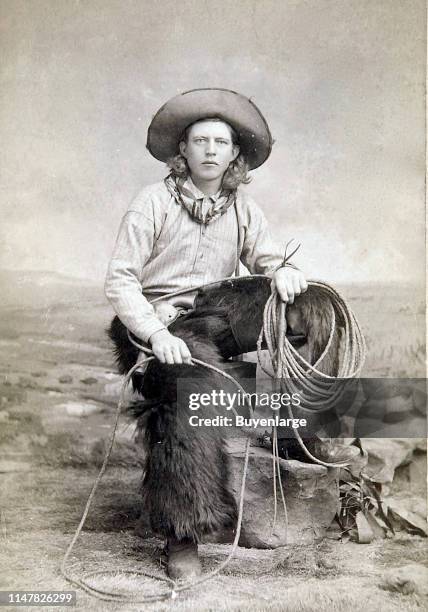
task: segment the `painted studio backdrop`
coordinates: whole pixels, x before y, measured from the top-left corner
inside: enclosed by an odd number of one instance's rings
[[[410,345],[423,341],[424,253],[424,127],[425,7],[423,1],[358,0],[264,1],[137,1],[3,0],[1,7],[2,87],[1,116],[2,197],[0,220],[0,267],[5,270],[36,270],[93,280],[101,287],[121,217],[139,189],[164,177],[167,170],[145,150],[146,130],[154,113],[169,97],[188,89],[211,86],[230,88],[252,98],[266,116],[276,142],[270,160],[254,173],[248,189],[263,209],[277,238],[284,243],[294,237],[302,246],[295,260],[308,277],[342,285],[359,284],[355,295],[369,291],[368,300],[385,300],[385,304],[370,307],[390,323],[387,340],[397,342],[396,326],[388,312],[399,296],[400,308],[415,310],[416,318],[411,316],[405,341]],[[8,301],[9,283],[5,281],[4,299]]]
[[[97,612],[120,607],[119,598],[101,602],[63,579],[59,570],[68,548],[70,572],[106,593],[126,592],[134,598],[167,591],[167,599],[140,610],[320,610],[407,611],[426,608],[428,569],[424,565],[428,531],[426,519],[425,160],[426,1],[415,0],[0,0],[0,605],[5,590],[77,590],[77,610]],[[251,98],[268,121],[275,143],[270,157],[242,188],[251,194],[265,214],[275,238],[284,246],[291,238],[302,245],[292,260],[310,280],[323,281],[337,289],[355,313],[367,342],[368,356],[358,383],[334,408],[340,415],[315,432],[322,437],[340,435],[326,426],[341,421],[340,440],[313,442],[317,465],[295,440],[270,434],[271,422],[254,431],[243,505],[239,505],[246,440],[229,436],[225,454],[221,430],[213,445],[202,426],[184,444],[175,442],[172,434],[190,429],[173,397],[159,395],[174,390],[176,368],[164,368],[166,377],[146,376],[154,390],[138,394],[125,388],[107,331],[114,314],[102,288],[121,219],[139,190],[163,179],[169,170],[146,151],[147,127],[164,102],[183,91],[209,87],[231,89]],[[243,508],[242,537],[222,573],[185,593],[141,574],[163,576],[164,542],[157,527],[167,507],[173,525],[182,525],[192,513],[209,526],[218,499],[227,514],[225,475],[230,466],[238,507]],[[347,337],[337,325],[331,335],[319,300],[305,310],[302,296],[295,304],[294,343],[307,353],[317,343],[328,349],[320,367],[335,369]],[[269,293],[269,280],[259,278],[259,293],[253,290],[231,306],[237,322],[225,316],[227,299],[215,321],[218,338],[231,337],[239,324],[252,338],[242,351],[254,348],[262,324],[261,307]],[[143,434],[136,435],[136,420],[123,413],[113,427],[122,389],[126,406],[143,410],[142,395],[153,400],[147,423],[146,438],[152,446],[143,454]],[[201,543],[198,552],[205,577],[232,552],[230,544]],[[73,550],[69,547],[105,456],[109,461]],[[216,347],[194,333],[195,354],[217,364]],[[254,363],[220,363],[221,368],[255,377]],[[347,460],[351,456],[351,470],[329,469],[322,460]],[[342,364],[352,366],[363,352],[343,351]],[[258,370],[257,389],[266,395],[271,386]],[[117,344],[127,348],[125,330],[115,324]],[[168,546],[169,572],[176,551],[184,562],[179,548]],[[211,378],[192,380],[200,393]],[[288,333],[293,327],[293,310],[287,308]],[[142,475],[152,476],[142,498]],[[260,364],[273,365],[266,351]]]

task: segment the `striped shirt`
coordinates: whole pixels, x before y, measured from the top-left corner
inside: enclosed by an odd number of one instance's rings
[[[225,213],[211,224],[203,225],[194,221],[185,208],[174,199],[165,186],[164,181],[143,189],[131,204],[122,221],[106,277],[105,292],[107,297],[123,324],[136,336],[147,342],[154,333],[166,327],[157,317],[150,301],[157,297],[182,289],[201,285],[233,275],[239,258],[250,272],[270,275],[283,259],[283,249],[273,241],[264,215],[253,199],[246,193],[238,189],[235,206],[230,206]],[[185,184],[195,197],[201,200],[204,213],[220,195],[206,196],[193,183],[189,177]],[[175,306],[191,307],[196,291],[182,296],[164,299]]]

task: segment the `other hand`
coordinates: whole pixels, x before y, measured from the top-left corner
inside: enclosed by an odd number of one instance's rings
[[[308,287],[307,282],[302,272],[289,266],[285,266],[275,271],[271,285],[272,290],[276,289],[281,299],[288,304],[293,304],[295,297],[306,291]]]
[[[163,329],[156,332],[150,337],[150,341],[153,353],[161,363],[171,364],[185,364],[192,365],[191,358],[191,354],[187,346],[183,340],[171,334],[167,329]]]

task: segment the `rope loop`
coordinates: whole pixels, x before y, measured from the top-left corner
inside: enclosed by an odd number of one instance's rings
[[[331,305],[331,327],[328,340],[322,354],[314,365],[306,361],[294,348],[286,337],[286,306],[275,290],[268,299],[264,308],[263,323],[257,342],[257,350],[259,365],[266,374],[273,375],[262,366],[261,346],[265,340],[279,388],[288,392],[303,391],[305,395],[305,410],[312,412],[322,412],[335,406],[343,391],[343,386],[337,380],[355,378],[361,371],[366,353],[364,337],[357,321],[349,306],[331,286],[318,281],[309,281],[309,285],[317,287],[329,297]],[[128,337],[132,344],[146,355],[131,368],[124,378],[111,435],[101,469],[93,485],[80,522],[64,556],[60,569],[62,575],[68,582],[100,600],[136,604],[157,602],[176,598],[177,594],[203,584],[217,575],[225,568],[235,553],[239,541],[242,524],[246,479],[249,459],[250,435],[246,440],[236,532],[230,553],[213,571],[190,583],[176,583],[169,578],[142,571],[126,571],[122,575],[137,575],[168,583],[169,589],[157,595],[129,597],[94,587],[82,578],[71,575],[67,566],[70,556],[82,530],[99,483],[106,470],[113,446],[120,415],[125,404],[125,391],[135,371],[155,359],[151,349],[134,340],[128,329]],[[336,312],[339,312],[344,324],[345,351],[342,363],[335,377],[323,373],[319,367],[330,350],[334,336],[337,331]],[[283,505],[286,534],[288,530],[288,516],[280,469],[277,429],[274,425],[272,439],[274,502],[273,532],[277,517],[277,478]],[[235,378],[211,364],[192,358],[193,364],[214,371],[234,383],[246,398],[244,390]],[[346,467],[348,463],[327,463],[313,456],[306,447],[296,428],[294,433],[303,451],[313,462],[328,467]],[[177,291],[167,295],[171,297],[195,291],[208,285]],[[296,252],[300,245],[287,257],[287,250],[291,240],[286,247],[283,264]],[[86,577],[110,573],[106,571],[88,573]],[[294,418],[290,404],[288,410],[290,418]],[[167,296],[163,296],[152,301],[159,301]],[[249,407],[252,415],[252,407],[250,402]],[[215,281],[212,285],[222,281]]]
[[[286,306],[275,289],[266,302],[263,319],[263,326],[257,342],[258,361],[265,373],[272,377],[271,373],[262,366],[261,345],[265,342],[281,392],[298,393],[302,396],[301,410],[311,413],[325,412],[336,407],[346,389],[346,380],[352,380],[360,374],[366,357],[366,343],[356,317],[347,303],[331,286],[319,281],[310,281],[308,285],[319,289],[330,300],[330,330],[328,340],[321,355],[313,366],[293,346],[287,338],[284,329],[286,321]],[[320,366],[331,349],[334,336],[338,333],[336,311],[338,311],[344,323],[344,336],[345,344],[343,357],[335,376],[323,373]],[[313,456],[306,447],[297,429],[293,431],[302,449],[311,460],[326,467],[347,467],[348,463],[331,463],[323,461]],[[290,404],[288,410],[289,418],[294,418]]]

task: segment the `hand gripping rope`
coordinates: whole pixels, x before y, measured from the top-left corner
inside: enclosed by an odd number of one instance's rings
[[[318,287],[329,296],[331,304],[331,326],[329,339],[321,356],[313,366],[307,362],[291,345],[285,334],[286,306],[274,289],[265,306],[262,329],[257,342],[258,365],[270,376],[262,365],[261,346],[265,340],[280,389],[304,394],[305,402],[300,408],[309,412],[327,411],[335,405],[343,392],[343,386],[338,379],[352,379],[360,373],[365,359],[366,347],[363,335],[354,314],[343,298],[327,284],[310,280],[309,285]],[[187,583],[177,583],[169,578],[138,570],[122,571],[121,575],[142,576],[168,583],[169,589],[159,594],[133,597],[96,588],[80,577],[71,575],[67,567],[68,560],[84,525],[97,488],[107,466],[113,446],[120,414],[125,404],[125,390],[136,369],[155,359],[151,350],[135,341],[128,331],[129,341],[148,356],[134,365],[125,376],[116,412],[112,432],[102,466],[90,493],[80,522],[63,558],[60,570],[63,577],[70,583],[101,600],[122,603],[151,603],[177,597],[178,593],[191,589],[210,580],[221,572],[233,557],[239,542],[242,523],[246,477],[248,468],[250,441],[249,435],[246,442],[235,538],[230,552],[224,561],[203,577]],[[345,342],[344,357],[336,377],[321,373],[319,366],[329,351],[336,328],[335,308],[340,312],[344,321],[344,338]],[[287,510],[280,472],[277,430],[275,425],[273,430],[272,441],[274,501],[273,533],[277,515],[276,478],[279,486],[284,513],[286,531],[288,526]],[[301,447],[307,456],[316,463],[328,467],[338,468],[348,466],[346,462],[329,463],[313,456],[306,447],[296,428],[294,432]],[[234,383],[241,393],[246,394],[241,386],[232,376],[205,362],[192,358],[193,365],[214,371]],[[174,292],[153,301],[192,292],[228,279],[222,279],[212,283]],[[111,572],[106,570],[86,574],[86,579]],[[294,418],[290,404],[288,410],[290,418]],[[290,258],[285,256],[283,263]]]

